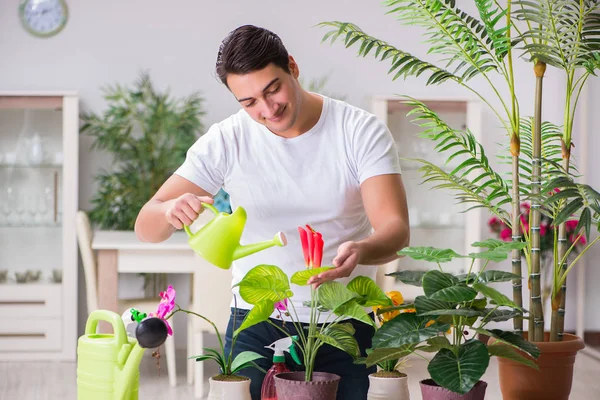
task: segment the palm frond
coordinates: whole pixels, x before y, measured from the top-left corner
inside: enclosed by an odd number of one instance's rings
[[[528,54],[550,65],[570,71],[579,67],[590,68],[590,58],[594,58],[594,50],[598,50],[600,43],[600,5],[597,1],[589,0],[542,0],[538,1],[525,0],[514,2],[522,7],[515,11],[515,16],[519,19],[530,22],[535,27],[523,33],[524,38],[531,39],[532,43],[526,44],[524,48]]]
[[[419,169],[422,175],[423,183],[434,182],[433,189],[448,189],[455,193],[455,198],[459,204],[472,205],[465,212],[478,208],[486,208],[492,213],[500,218],[508,225],[510,225],[510,216],[501,206],[507,203],[506,197],[500,195],[495,191],[489,191],[482,184],[474,183],[469,179],[463,178],[451,174],[440,167],[428,161],[421,159],[409,159],[423,165]]]
[[[497,207],[503,204],[511,202],[510,190],[504,179],[491,167],[482,145],[478,142],[473,134],[469,130],[464,131],[453,129],[444,121],[435,112],[422,102],[412,98],[408,97],[404,103],[412,107],[407,116],[415,115],[412,122],[424,129],[419,136],[436,142],[435,148],[438,154],[444,153],[448,155],[444,168],[447,169],[447,165],[456,158],[463,160],[448,174],[460,180],[468,179],[470,183],[478,186],[478,193],[485,189],[489,194],[485,196],[487,204],[493,204]]]
[[[319,27],[331,27],[335,28],[325,34],[322,41],[330,40],[333,44],[340,36],[344,36],[344,44],[347,49],[356,43],[360,43],[360,47],[358,51],[359,56],[366,57],[375,48],[374,56],[381,61],[386,60],[391,58],[391,67],[387,74],[396,73],[391,80],[395,80],[400,77],[419,76],[425,72],[429,72],[430,76],[426,84],[429,85],[442,83],[448,80],[459,82],[463,79],[450,72],[435,65],[422,60],[383,41],[368,35],[357,26],[351,23],[345,22],[334,21],[320,23]]]
[[[484,24],[487,35],[490,39],[497,58],[501,60],[505,57],[512,45],[510,38],[506,36],[510,26],[505,24],[503,26],[497,27],[499,23],[506,15],[507,11],[498,7],[494,7],[494,0],[475,0],[475,5],[477,6],[481,20]]]
[[[542,184],[545,185],[544,177],[552,176],[551,174],[561,162],[562,158],[561,147],[561,142],[562,132],[560,127],[550,122],[544,121],[541,127],[541,136],[542,144],[541,148],[542,168],[541,172]],[[531,194],[532,190],[531,180],[533,151],[532,146],[533,118],[529,117],[520,119],[520,148],[521,152],[519,160],[519,193],[526,198]],[[505,151],[497,156],[501,164],[512,165],[512,159],[507,146]],[[577,166],[573,163],[572,164],[570,173],[574,176],[577,171]],[[508,185],[512,188],[512,180],[509,173],[507,173],[506,180]]]
[[[426,29],[427,41],[431,46],[428,53],[448,56],[446,69],[455,64],[453,73],[460,76],[465,80],[492,70],[498,70],[504,74],[504,67],[502,60],[507,50],[506,43],[500,39],[503,28],[495,29],[497,12],[491,9],[491,5],[487,6],[486,2],[480,2],[484,14],[487,18],[487,26],[477,19],[458,8],[455,0],[387,0],[384,4],[392,9],[387,14],[395,14],[397,18],[406,24],[420,26]]]

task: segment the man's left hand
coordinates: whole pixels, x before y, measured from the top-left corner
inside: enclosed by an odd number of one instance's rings
[[[309,279],[308,283],[313,284],[315,288],[324,282],[346,277],[350,276],[357,265],[361,257],[361,247],[358,242],[351,241],[342,243],[339,247],[337,255],[334,259],[332,263],[335,268],[324,272]]]

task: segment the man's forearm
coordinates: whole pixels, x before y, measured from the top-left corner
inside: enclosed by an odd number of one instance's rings
[[[156,243],[165,241],[171,236],[176,229],[170,224],[166,220],[165,214],[171,200],[167,201],[151,200],[141,210],[136,220],[135,227],[135,232],[139,240],[143,242],[151,242]]]
[[[394,260],[398,258],[397,252],[409,244],[409,240],[410,232],[408,224],[402,219],[398,218],[389,221],[378,229],[373,232],[368,238],[358,242],[361,248],[359,264],[372,265],[381,265]]]

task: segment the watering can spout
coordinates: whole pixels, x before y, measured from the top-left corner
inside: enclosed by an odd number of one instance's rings
[[[119,356],[119,362],[123,361],[122,365],[122,369],[117,379],[116,386],[116,400],[127,400],[129,396],[129,390],[133,385],[131,384],[139,379],[139,367],[145,351],[146,350],[136,343],[132,346],[130,343],[129,348],[123,348]]]
[[[241,245],[236,248],[233,254],[233,259],[235,260],[252,254],[268,248],[274,246],[279,246],[281,247],[287,245],[287,239],[283,232],[279,232],[270,240],[247,245]]]
[[[246,223],[247,213],[243,207],[237,207],[233,213],[229,214],[223,212],[219,212],[215,207],[209,204],[202,203],[203,207],[207,208],[215,214],[214,218],[196,232],[192,233],[188,226],[183,226],[189,237],[188,242],[191,248],[204,259],[210,263],[223,269],[229,269],[233,261],[273,246],[284,246],[288,243],[282,232],[278,232],[272,240],[265,241],[247,245],[240,245],[240,241]]]

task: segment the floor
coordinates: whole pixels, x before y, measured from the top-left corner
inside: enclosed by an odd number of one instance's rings
[[[76,400],[76,363],[28,362],[0,362],[0,399],[37,400]],[[148,355],[144,359],[140,368],[141,373],[139,399],[164,399],[193,400],[192,387],[187,385],[185,373],[186,352],[182,350],[177,352],[178,385],[174,389],[168,385],[165,360],[161,358],[161,369],[157,368],[155,359]],[[575,377],[570,400],[583,400],[600,399],[600,362],[580,352],[575,365]],[[411,361],[407,370],[409,377],[409,386],[412,400],[421,400],[421,396],[418,381],[427,377],[426,362],[418,358]],[[488,382],[486,400],[502,400],[498,384],[497,363],[494,357],[483,379]],[[207,376],[216,373],[214,364],[206,364],[205,369]],[[208,384],[205,391],[208,392]]]

